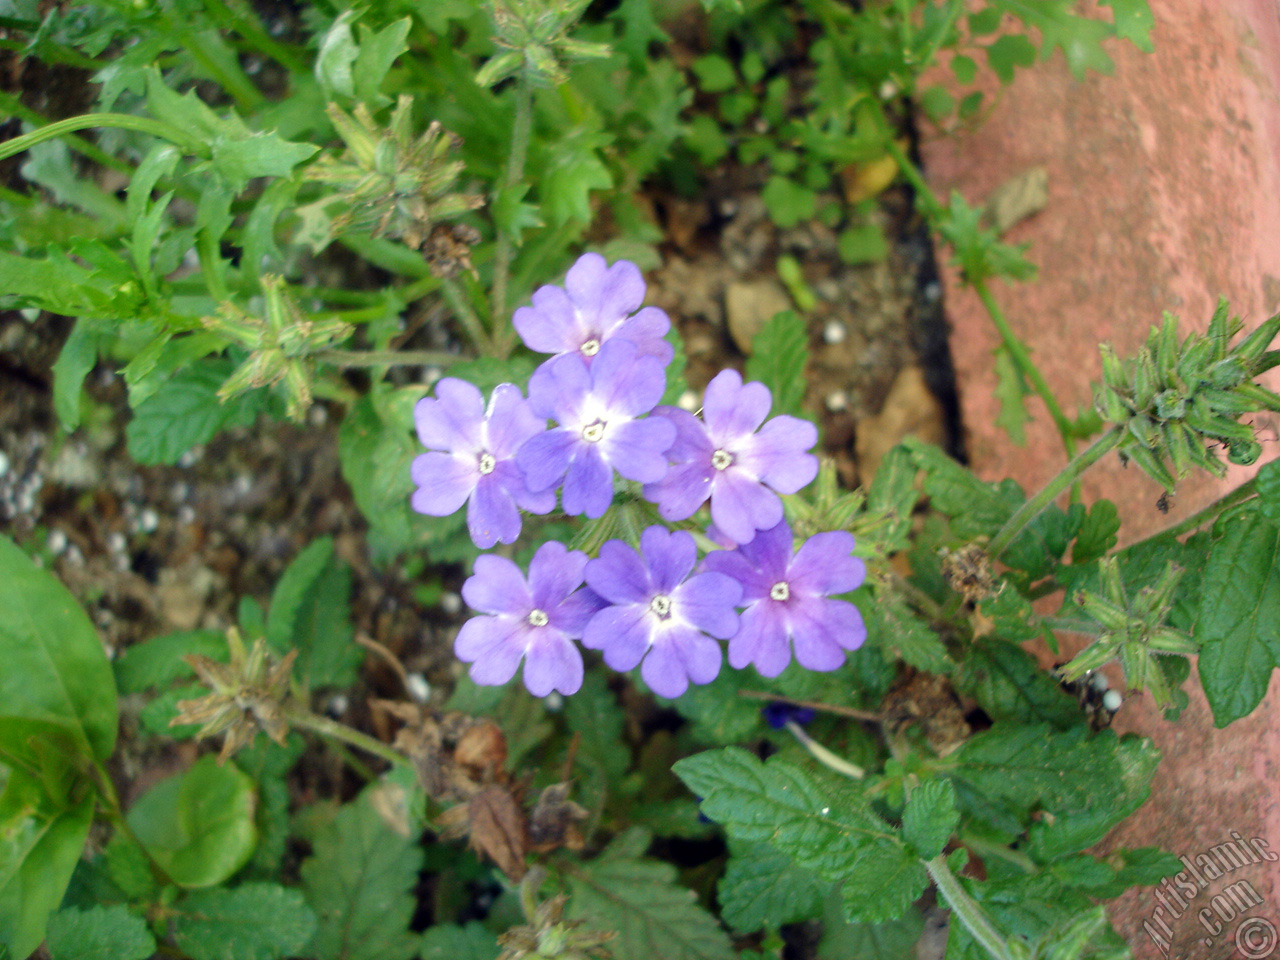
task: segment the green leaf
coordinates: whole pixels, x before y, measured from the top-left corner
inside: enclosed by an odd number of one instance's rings
[[[141,287],[134,281],[119,282],[99,269],[81,267],[69,259],[66,254],[55,250],[45,260],[0,252],[0,305],[9,308],[32,307],[68,316],[91,316],[103,319],[131,319],[137,316],[142,299]]]
[[[323,537],[315,540],[297,555],[281,576],[272,595],[267,620],[266,636],[269,644],[282,654],[294,648],[300,651],[295,672],[309,689],[330,686],[344,686],[354,682],[362,657],[361,649],[354,644],[350,613],[351,571],[347,564],[334,556],[332,537]]]
[[[549,155],[539,183],[542,210],[550,226],[559,228],[568,224],[586,225],[593,219],[590,197],[592,190],[607,190],[614,185],[613,178],[599,153],[608,143],[603,135],[583,130],[563,134],[551,142]]]
[[[903,815],[903,837],[921,859],[931,860],[940,854],[959,824],[959,817],[954,788],[948,780],[928,780],[911,789]]]
[[[818,958],[825,960],[917,960],[916,946],[925,927],[920,911],[912,909],[899,919],[877,923],[849,923],[844,920],[842,903],[838,895],[829,898],[822,922],[822,938],[818,946]]]
[[[319,960],[408,960],[417,953],[417,938],[408,931],[417,904],[413,893],[424,856],[416,841],[403,838],[390,830],[369,803],[362,799],[344,806],[330,824],[326,824],[313,839],[314,855],[302,863],[301,874],[308,901],[320,920],[315,934],[303,953]]]
[[[977,64],[970,56],[958,55],[951,59],[950,67],[957,81],[962,84],[968,84],[974,81],[977,71]]]
[[[1012,83],[1016,69],[1033,65],[1036,60],[1036,51],[1034,45],[1024,36],[1016,34],[1009,34],[999,38],[986,47],[986,55],[990,66],[1002,83],[1006,85]]]
[[[271,883],[248,883],[233,889],[202,890],[191,893],[173,908],[172,930],[175,941],[192,960],[277,960],[282,957],[299,955],[316,930],[316,917],[300,892]]]
[[[0,710],[5,717],[50,721],[68,726],[83,751],[103,761],[114,751],[118,721],[115,684],[96,629],[68,590],[51,574],[39,568],[11,541],[0,535],[0,609],[5,612],[0,627]]]
[[[843,262],[851,265],[882,262],[888,257],[889,245],[883,229],[879,223],[869,221],[849,227],[839,233],[837,244],[838,254]]]
[[[379,92],[393,64],[408,48],[406,41],[411,25],[411,19],[407,16],[384,26],[380,31],[360,26],[359,49],[352,70],[355,96],[373,109],[390,103],[391,99]]]
[[[151,856],[178,886],[196,888],[217,885],[235,873],[250,857],[258,839],[254,818],[256,792],[252,779],[229,763],[220,767],[215,756],[207,754],[183,773],[161,781],[136,802],[126,817],[130,827]]]
[[[806,382],[804,372],[808,359],[808,340],[806,323],[793,311],[785,310],[770,318],[752,340],[752,354],[746,364],[746,379],[763,383],[770,391],[772,398],[771,416],[781,414],[800,415]]]
[[[948,674],[955,668],[955,664],[938,634],[924,621],[911,610],[901,598],[884,590],[874,592],[869,588],[855,596],[869,596],[864,602],[857,602],[858,609],[864,612],[870,634],[882,638],[882,643],[900,659],[917,669],[931,673]]]
[[[215,630],[192,630],[165,634],[127,648],[112,664],[120,694],[131,694],[165,686],[173,681],[193,677],[195,672],[181,659],[188,654],[200,654],[225,663],[228,657],[227,639],[223,632]]]
[[[943,86],[935,84],[922,91],[919,96],[919,104],[923,109],[928,117],[935,122],[940,122],[950,115],[955,107],[955,100],[952,94]]]
[[[699,89],[706,93],[721,93],[732,89],[738,85],[738,79],[733,66],[726,58],[718,54],[708,54],[695,59],[689,66],[697,77]]]
[[[764,929],[773,930],[784,924],[810,919],[819,915],[831,886],[811,871],[796,866],[787,855],[765,843],[732,844],[732,854],[717,888],[717,896],[725,922],[742,934]]]
[[[1154,29],[1155,21],[1147,0],[1101,0],[1102,5],[1112,7],[1115,33],[1118,37],[1128,40],[1141,50],[1148,53],[1153,52],[1154,46],[1150,38],[1150,32]]]
[[[289,175],[295,166],[311,158],[320,148],[314,145],[289,142],[275,134],[262,132],[250,133],[246,131],[233,137],[217,137],[211,143],[212,154],[211,169],[225,181],[236,194],[243,190],[249,180],[259,177],[284,177]]]
[[[1042,0],[1035,4],[998,0],[998,5],[1019,18],[1029,27],[1038,29],[1041,39],[1041,58],[1046,59],[1053,50],[1061,48],[1073,75],[1078,80],[1083,79],[1086,70],[1091,69],[1104,74],[1110,74],[1115,64],[1102,48],[1101,41],[1112,35],[1113,29],[1106,23],[1077,15],[1073,12],[1074,4],[1071,0]]]
[[[1280,666],[1280,527],[1268,519],[1257,503],[1248,503],[1221,516],[1214,527],[1214,540],[1204,574],[1200,616],[1193,635],[1201,645],[1198,671],[1217,726],[1221,728],[1253,711],[1266,694],[1274,667]]]
[[[1024,402],[1031,392],[1009,351],[1002,346],[995,350],[994,367],[997,379],[995,395],[1000,407],[995,423],[1007,432],[1014,445],[1021,447],[1026,445],[1025,425],[1032,420]]]
[[[759,702],[737,695],[737,690],[744,686],[744,675],[731,670],[722,670],[710,684],[690,686],[686,692],[671,702],[681,715],[692,722],[691,734],[699,743],[718,744],[729,744],[741,742],[759,730],[762,722]]]
[[[939,448],[908,436],[902,444],[909,452],[919,468],[925,471],[924,491],[930,498],[932,507],[951,518],[953,531],[958,538],[968,540],[994,535],[1025,499],[1019,486],[1011,479],[998,484],[985,483]]]
[[[143,900],[152,896],[157,891],[157,883],[150,860],[142,848],[122,832],[118,832],[109,840],[103,854],[110,878],[125,896],[132,900]]]
[[[135,408],[133,418],[126,428],[129,453],[140,465],[173,464],[190,448],[208,441],[226,426],[246,426],[252,423],[260,409],[259,391],[240,395],[222,403],[216,393],[233,369],[231,362],[218,360],[200,363],[179,370],[146,400]]]
[[[565,702],[564,713],[569,729],[579,737],[579,759],[594,765],[604,774],[607,783],[617,783],[630,766],[630,752],[623,739],[625,718],[614,694],[608,687],[604,674],[590,671],[585,674],[581,689]]]
[[[999,640],[992,642],[978,641],[972,646],[953,679],[958,692],[974,699],[995,722],[1006,720],[1027,723],[1048,723],[1060,731],[1080,725],[1083,721],[1079,705],[1057,682],[1042,669],[1031,655],[1021,647]]]
[[[1272,460],[1259,467],[1255,479],[1259,502],[1259,508],[1262,516],[1273,523],[1280,524],[1280,460]]]
[[[69,433],[78,428],[81,418],[81,391],[85,379],[97,363],[99,349],[103,342],[109,339],[111,333],[102,324],[85,317],[79,317],[66,340],[52,369],[54,380],[53,394],[54,408],[63,429]]]
[[[569,872],[571,895],[567,908],[568,916],[602,932],[614,930],[618,936],[607,945],[616,960],[734,960],[736,955],[726,934],[712,916],[697,905],[694,892],[676,883],[677,869],[669,863],[639,858],[638,854],[648,842],[648,833],[634,827],[616,838],[598,858]]]
[[[847,785],[821,785],[806,771],[775,757],[766,764],[742,748],[731,747],[682,759],[675,764],[674,771],[702,801],[702,813],[724,826],[731,837],[744,841],[767,842],[788,855],[793,862],[834,883],[843,883],[842,893],[848,918],[866,921],[878,921],[900,916],[928,885],[926,872],[893,830],[872,812],[866,800]]]
[[[1090,563],[1102,557],[1116,546],[1120,520],[1115,504],[1104,499],[1093,502],[1076,535],[1076,539],[1072,551],[1072,564]]]
[[[788,229],[814,217],[817,205],[817,196],[815,192],[784,176],[774,175],[767,182],[761,193],[761,197],[771,218],[779,228]]]
[[[47,948],[52,960],[145,960],[154,954],[156,943],[143,918],[132,913],[123,905],[96,906],[88,910],[63,909],[50,918],[47,934]]]
[[[495,960],[500,951],[496,937],[481,924],[473,921],[463,926],[448,924],[438,924],[429,928],[423,933],[419,956],[423,960]]]
[[[355,11],[347,10],[335,19],[321,41],[314,68],[316,77],[329,97],[337,96],[351,98],[355,96],[353,64],[359,53],[351,26],[358,15]]]
[[[51,803],[40,782],[19,769],[10,769],[4,791],[0,796],[0,912],[0,948],[7,947],[12,956],[28,957],[44,938],[48,916],[58,908],[84,847],[93,818],[96,796],[90,791],[74,806]]]

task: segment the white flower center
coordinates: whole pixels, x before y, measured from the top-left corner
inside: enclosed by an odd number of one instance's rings
[[[722,449],[717,449],[713,454],[711,461],[713,467],[719,471],[723,471],[733,464],[734,460],[733,455],[726,450]]]
[[[584,342],[580,349],[582,354],[587,357],[593,357],[599,352],[601,345],[599,338],[593,338]]]
[[[581,435],[584,440],[590,443],[595,443],[601,440],[605,431],[605,422],[597,420],[583,429]]]
[[[496,459],[489,452],[485,452],[480,455],[478,462],[478,469],[481,475],[487,475],[493,472],[496,466]]]
[[[669,617],[671,612],[672,602],[669,596],[663,595],[656,595],[651,601],[650,606],[650,610],[661,619],[665,619]]]
[[[770,598],[776,601],[783,602],[788,600],[790,595],[790,590],[789,583],[784,581],[780,581],[772,585],[769,592]]]
[[[542,627],[547,625],[549,621],[547,613],[540,609],[535,608],[528,614],[527,621],[531,626],[538,627]]]

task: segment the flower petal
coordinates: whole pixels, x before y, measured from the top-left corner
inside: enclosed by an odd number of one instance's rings
[[[610,540],[602,545],[596,558],[587,562],[585,569],[585,578],[589,587],[606,600],[614,604],[648,604],[654,593],[649,573],[643,561],[636,551],[620,540]]]
[[[484,416],[484,399],[478,388],[468,382],[453,378],[444,378],[435,385],[436,398],[426,397],[416,403],[414,412],[415,424],[420,441],[429,449],[463,452],[479,452],[481,448],[481,426]]]
[[[565,512],[571,515],[584,515],[592,519],[603,516],[611,504],[613,497],[613,483],[612,472],[595,445],[577,442],[575,453],[568,466],[562,491],[562,502]]]
[[[743,383],[741,376],[735,370],[723,370],[711,380],[704,393],[703,416],[714,444],[718,446],[728,445],[753,433],[763,422],[771,407],[771,396],[767,387],[757,382]]]
[[[463,583],[462,595],[467,604],[480,612],[494,614],[507,614],[521,619],[533,608],[530,592],[520,569],[509,559],[494,555],[482,555],[475,560],[474,574]]]
[[[489,549],[497,543],[512,544],[520,535],[522,524],[520,513],[512,497],[495,474],[480,477],[468,507],[467,521],[468,529],[474,543],[482,549]]]
[[[592,618],[584,632],[582,642],[586,648],[603,650],[605,663],[612,669],[622,672],[633,669],[650,649],[650,618],[646,607],[632,604],[606,607]]]
[[[807,669],[822,672],[834,670],[845,664],[845,650],[837,640],[833,629],[835,625],[829,605],[838,602],[818,599],[796,600],[788,605],[788,610],[796,659],[799,664]]]
[[[615,470],[628,479],[643,483],[658,482],[666,476],[669,465],[666,453],[675,437],[675,426],[667,419],[650,417],[640,420],[629,420],[616,425],[611,423],[601,445],[604,455]]]
[[[809,594],[825,596],[847,592],[858,588],[865,578],[865,562],[851,555],[855,545],[854,536],[846,531],[830,531],[811,536],[798,550],[789,568],[788,579],[796,590]]]
[[[757,569],[739,549],[727,550],[710,551],[704,559],[703,568],[707,571],[722,573],[737,582],[742,587],[742,598],[735,603],[749,604],[767,596],[775,580]]]
[[[543,353],[560,354],[577,349],[580,344],[579,334],[580,326],[575,305],[564,289],[551,285],[543,285],[532,296],[533,307],[521,307],[514,312],[513,323],[522,340],[532,351]]]
[[[635,344],[640,355],[654,357],[665,368],[674,357],[674,347],[664,338],[671,326],[669,316],[657,307],[645,307],[633,316],[624,320],[614,328],[611,337],[625,339]]]
[[[753,664],[761,675],[767,678],[776,677],[786,668],[792,658],[787,624],[780,605],[766,598],[746,608],[741,615],[739,630],[729,641],[728,656],[729,665],[736,669],[744,668],[749,664]]]
[[[548,625],[536,630],[537,636],[526,653],[523,679],[526,687],[533,696],[544,697],[555,691],[568,696],[575,693],[581,688],[584,670],[582,656],[576,645],[555,628]]]
[[[641,535],[641,552],[649,572],[649,579],[654,593],[670,594],[686,579],[697,561],[697,547],[692,535],[686,531],[669,531],[657,525],[646,528]]]
[[[818,471],[818,458],[806,452],[817,443],[817,429],[813,424],[790,416],[781,416],[770,419],[757,433],[746,440],[740,449],[738,462],[741,467],[781,493],[795,493],[813,481]]]
[[[564,475],[570,464],[578,439],[576,434],[564,428],[555,428],[530,438],[517,451],[515,459],[529,491],[540,492],[552,488]]]
[[[523,443],[546,429],[546,420],[534,414],[531,406],[521,393],[519,388],[511,384],[499,384],[493,391],[486,417],[485,430],[486,449],[499,461],[512,457]]]
[[[711,497],[711,514],[714,524],[725,534],[742,545],[755,538],[757,531],[775,526],[783,519],[783,507],[777,495],[739,470],[730,467],[714,479]]]
[[[661,481],[644,485],[644,497],[658,505],[659,512],[663,519],[672,522],[686,519],[694,514],[711,495],[712,487],[712,468],[706,464],[692,462],[672,464]]]
[[[784,519],[774,526],[760,529],[750,541],[739,547],[742,555],[772,583],[786,579],[793,554],[793,537],[791,529]]]
[[[569,550],[562,542],[548,541],[538,548],[529,564],[528,581],[532,600],[535,607],[548,611],[564,602],[572,592],[583,583],[585,567],[588,561],[587,555],[581,551]]]
[[[461,457],[439,452],[432,452],[416,456],[411,465],[411,476],[418,488],[411,496],[411,506],[416,512],[432,516],[449,516],[461,508],[475,489],[480,476],[474,459],[466,456]]]
[[[698,574],[684,582],[674,593],[680,614],[698,629],[723,640],[732,637],[739,627],[739,617],[734,608],[742,599],[742,586],[738,581],[723,573],[710,571]]]
[[[507,617],[493,617],[483,616],[473,618],[464,623],[455,641],[454,652],[459,659],[473,664],[470,673],[473,680],[480,685],[502,685],[513,677],[524,654],[524,647],[520,622]]]
[[[557,423],[564,425],[577,420],[577,415],[592,387],[591,376],[585,361],[576,353],[554,357],[540,365],[529,378],[529,403],[534,414],[546,418],[554,418]]]

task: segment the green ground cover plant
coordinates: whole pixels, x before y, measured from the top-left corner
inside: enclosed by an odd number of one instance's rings
[[[1192,472],[1260,458],[1249,414],[1280,409],[1257,377],[1278,363],[1279,316],[1248,329],[1222,303],[1205,334],[1182,335],[1167,315],[1132,358],[1103,349],[1094,409],[1067,417],[1002,315],[990,282],[1031,278],[1030,264],[961,199],[934,196],[908,149],[911,116],[944,126],[982,121],[983,101],[921,80],[940,61],[965,85],[989,69],[1001,83],[1059,51],[1075,73],[1110,70],[1109,41],[1148,47],[1152,18],[1144,0],[1111,0],[1109,21],[1077,15],[1068,0],[707,1],[692,10],[651,0],[388,0],[359,7],[319,0],[282,11],[244,1],[0,3],[4,50],[91,78],[91,108],[53,119],[2,93],[23,131],[0,144],[26,188],[0,190],[0,303],[38,325],[51,313],[75,319],[52,373],[56,417],[68,435],[99,416],[83,387],[99,363],[120,370],[128,389],[127,452],[140,464],[171,464],[224,430],[304,420],[319,400],[342,412],[337,452],[376,562],[415,561],[430,591],[442,564],[460,564],[468,613],[454,648],[468,668],[444,702],[381,701],[388,730],[359,729],[325,713],[325,703],[356,684],[368,651],[352,630],[352,570],[331,538],[317,538],[292,558],[264,605],[244,596],[228,629],[163,633],[107,659],[95,625],[29,542],[0,541],[0,954],[266,960],[782,957],[799,923],[819,923],[818,956],[913,957],[930,889],[952,916],[948,960],[1125,957],[1102,903],[1180,870],[1178,858],[1154,848],[1087,852],[1147,799],[1159,755],[1149,740],[1104,729],[1120,692],[1101,693],[1097,670],[1118,661],[1128,696],[1144,693],[1176,718],[1193,654],[1216,721],[1224,726],[1256,709],[1280,657],[1272,636],[1280,477],[1273,464],[1192,519],[1119,550],[1116,506],[1078,500],[1075,481],[1101,458],[1118,455],[1171,490]],[[879,258],[884,241],[869,214],[875,176],[901,179],[997,325],[1004,423],[1017,435],[1039,402],[1062,437],[1066,465],[1042,491],[983,482],[940,448],[910,439],[891,451],[866,487],[848,490],[812,451],[819,437],[801,387],[809,354],[804,281],[793,262],[778,269],[795,302],[763,326],[743,374],[727,369],[692,396],[680,336],[643,294],[664,239],[643,190],[694,189],[725,160],[764,169],[763,204],[779,227],[816,219],[836,231],[847,263]],[[139,737],[222,742],[135,797],[121,788],[120,703],[142,696]],[[364,786],[323,796],[295,789],[294,772],[326,749]],[[1044,671],[1024,645],[1067,630],[1093,642],[1055,672]],[[435,311],[445,342],[430,351],[394,347],[410,307]],[[677,59],[664,24],[701,16],[706,49]],[[957,695],[977,705],[982,724],[965,721]],[[1060,595],[1053,617],[1032,603]]]

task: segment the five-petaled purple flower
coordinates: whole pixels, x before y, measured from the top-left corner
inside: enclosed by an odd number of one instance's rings
[[[541,697],[556,691],[567,696],[581,689],[584,662],[575,642],[592,616],[603,604],[589,589],[577,589],[582,585],[587,558],[583,552],[569,550],[562,544],[551,540],[539,548],[530,562],[528,582],[513,562],[497,555],[482,555],[475,561],[474,574],[463,583],[462,596],[473,609],[488,615],[473,617],[464,624],[455,640],[455,653],[462,661],[472,663],[469,676],[479,685],[502,685],[511,679],[524,659],[524,684],[533,695]]]
[[[785,520],[768,530],[761,530],[754,539],[732,551],[714,551],[705,558],[705,568],[731,576],[743,586],[743,609],[740,627],[729,643],[728,661],[736,670],[753,663],[762,676],[775,677],[788,666],[794,644],[795,658],[804,668],[817,671],[831,671],[845,664],[845,651],[857,649],[867,637],[862,616],[852,603],[828,598],[857,588],[865,578],[865,562],[853,556],[854,538],[848,531],[821,532],[809,538],[793,556],[793,535]]]
[[[639,268],[631,262],[621,261],[607,267],[604,257],[593,252],[581,256],[567,273],[565,288],[548,285],[539,288],[532,296],[533,306],[519,308],[514,312],[513,323],[526,345],[536,352],[558,354],[576,353],[590,364],[606,341],[617,337],[633,342],[640,356],[654,356],[664,367],[673,357],[673,347],[662,338],[670,327],[669,317],[655,306],[639,309],[645,294],[645,284]]]
[[[436,398],[422,398],[413,411],[421,444],[433,451],[415,457],[410,470],[418,488],[410,500],[414,511],[433,516],[449,516],[467,502],[467,525],[474,543],[481,548],[516,541],[521,531],[520,509],[545,515],[556,506],[553,490],[530,491],[514,458],[518,449],[530,438],[545,431],[545,419],[539,419],[515,385],[503,384],[495,388],[487,412],[481,392],[471,383],[448,377],[436,384]]]
[[[729,576],[708,571],[689,577],[698,557],[695,542],[690,533],[651,526],[642,533],[640,554],[619,540],[607,541],[585,570],[588,586],[610,604],[592,617],[583,634],[583,646],[603,651],[605,662],[615,670],[627,671],[642,663],[641,675],[652,691],[667,698],[683,694],[690,683],[709,684],[719,673],[723,654],[718,643],[706,635],[723,639],[732,636],[739,625],[735,608],[742,596],[742,587]]]
[[[764,422],[772,403],[769,389],[758,382],[744,383],[737,371],[725,370],[712,379],[705,392],[702,421],[677,407],[659,407],[654,414],[668,419],[677,426],[677,438],[667,456],[673,463],[664,480],[645,486],[645,496],[657,503],[663,519],[675,521],[691,517],[706,500],[711,500],[711,517],[717,529],[737,543],[750,542],[758,530],[770,529],[783,519],[783,507],[777,493],[793,494],[811,482],[818,473],[818,458],[806,452],[818,442],[814,424],[784,414]]]
[[[569,354],[546,361],[532,376],[529,387],[530,401],[536,414],[553,418],[560,426],[530,438],[518,451],[516,459],[531,490],[549,490],[564,476],[562,503],[567,514],[602,517],[612,502],[613,486],[612,470],[631,480],[648,483],[661,479],[667,471],[666,452],[675,439],[676,429],[668,419],[657,417],[639,418],[653,410],[665,388],[665,374],[661,363],[653,356],[640,356],[631,341],[616,339],[604,343],[590,368],[578,354]]]

